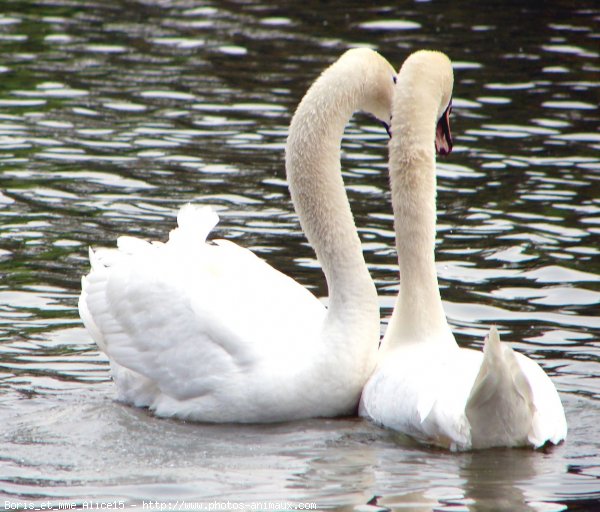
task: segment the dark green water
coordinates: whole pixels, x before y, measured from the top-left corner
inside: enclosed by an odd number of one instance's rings
[[[600,10],[594,1],[516,2],[240,2],[67,0],[9,1],[0,3],[0,461],[0,505],[122,500],[140,507],[149,502],[277,501],[314,502],[321,509],[377,511],[366,503],[377,494],[381,505],[396,510],[588,510],[600,497],[600,114]],[[359,420],[311,421],[268,427],[208,426],[161,420],[114,402],[107,363],[80,324],[76,308],[80,277],[88,271],[87,246],[112,246],[120,233],[165,240],[179,206],[189,201],[216,205],[222,218],[217,234],[248,247],[322,296],[325,282],[295,218],[284,179],[283,149],[291,114],[312,80],[347,48],[358,43],[376,48],[397,68],[411,51],[422,48],[445,50],[455,63],[453,128],[456,150],[438,163],[438,271],[447,313],[461,345],[479,346],[490,324],[497,324],[517,349],[538,360],[555,382],[564,403],[570,430],[565,444],[547,452],[499,451],[454,455],[418,447]],[[398,282],[386,168],[386,134],[368,118],[358,115],[348,128],[344,146],[344,174],[370,268],[380,292],[384,316],[388,316]]]

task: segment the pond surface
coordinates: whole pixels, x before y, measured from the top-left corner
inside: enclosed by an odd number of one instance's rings
[[[122,501],[150,509],[148,502],[304,502],[335,510],[589,510],[600,498],[600,115],[600,10],[594,0],[538,2],[389,2],[291,2],[168,0],[4,0],[0,16],[0,497],[2,506]],[[438,270],[447,314],[461,345],[479,347],[490,324],[497,324],[506,340],[544,366],[561,394],[570,427],[567,442],[549,451],[507,450],[452,454],[420,447],[358,419],[316,420],[269,426],[202,425],[154,418],[149,413],[116,403],[107,363],[81,325],[76,308],[81,276],[88,271],[87,246],[113,246],[119,233],[163,240],[174,225],[177,208],[187,202],[216,205],[222,218],[215,235],[238,241],[322,296],[326,293],[322,274],[300,230],[285,183],[283,149],[291,114],[312,80],[347,48],[359,44],[376,48],[398,67],[411,51],[425,47],[447,51],[455,66],[453,129],[456,150],[438,163]],[[390,199],[387,182],[386,132],[360,114],[348,126],[343,155],[344,175],[368,262],[380,294],[385,325],[398,284]]]

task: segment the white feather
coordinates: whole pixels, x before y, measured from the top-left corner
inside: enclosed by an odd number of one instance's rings
[[[398,75],[393,108],[392,139],[390,145],[390,170],[401,283],[399,296],[382,344],[378,366],[363,391],[359,413],[379,424],[410,435],[421,441],[456,450],[484,448],[499,446],[541,446],[548,442],[556,444],[566,438],[567,426],[562,405],[554,385],[538,364],[501,343],[496,329],[492,327],[483,352],[459,348],[448,325],[441,302],[434,259],[436,212],[436,196],[434,142],[436,124],[450,101],[453,79],[451,62],[440,52],[421,51],[409,56]]]
[[[91,273],[83,280],[79,306],[81,316],[91,336],[110,359],[113,377],[121,399],[134,405],[150,407],[158,415],[213,422],[268,422],[310,417],[349,414],[355,410],[363,387],[374,366],[379,334],[379,312],[376,291],[367,270],[341,178],[339,148],[344,126],[354,111],[366,108],[374,114],[390,117],[394,70],[382,57],[372,50],[349,50],[316,81],[302,101],[292,121],[286,152],[286,164],[292,197],[304,229],[319,258],[331,288],[329,311],[307,289],[273,268],[251,252],[223,239],[210,244],[205,241],[219,219],[211,207],[182,206],[167,243],[146,242],[132,237],[119,237],[117,250],[90,251]]]

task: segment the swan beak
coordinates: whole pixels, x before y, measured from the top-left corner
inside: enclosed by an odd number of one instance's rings
[[[389,124],[383,121],[381,121],[381,122],[387,133],[390,139],[392,138],[391,128]]]
[[[438,122],[436,129],[435,146],[437,153],[443,156],[448,154],[452,151],[453,145],[452,137],[450,127],[450,122],[449,118],[452,108],[452,103],[450,102],[447,108]]]

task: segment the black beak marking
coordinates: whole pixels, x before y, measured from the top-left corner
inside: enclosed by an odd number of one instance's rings
[[[391,138],[392,138],[391,128],[389,124],[383,121],[381,121],[381,123],[385,129],[390,139]]]

